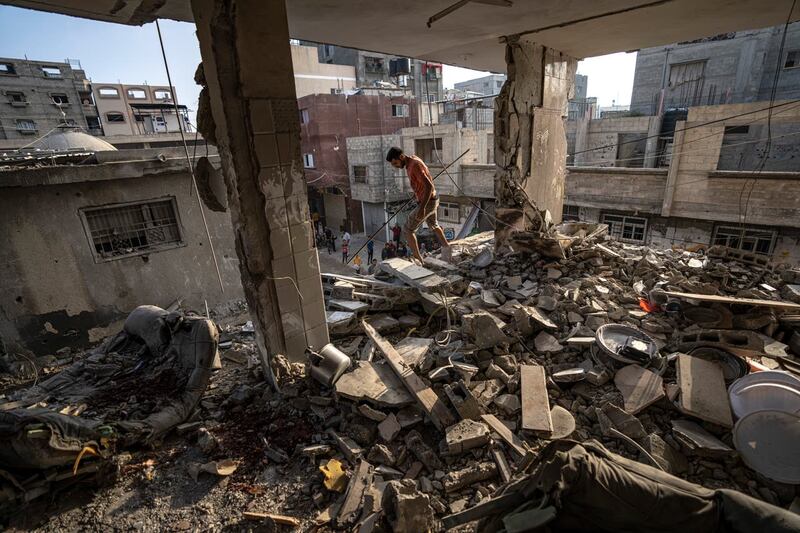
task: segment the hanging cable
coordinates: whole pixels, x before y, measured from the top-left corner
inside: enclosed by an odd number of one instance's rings
[[[173,104],[178,122],[178,126],[192,182],[197,198],[201,216],[205,229],[213,261],[221,290],[224,294],[224,286],[219,265],[217,259],[205,213],[202,199],[200,195],[192,162],[189,152],[183,128],[180,122],[180,114],[177,101],[173,93]],[[171,77],[161,31],[158,19],[155,22],[162,55],[169,86],[174,93],[174,85],[172,84]]]

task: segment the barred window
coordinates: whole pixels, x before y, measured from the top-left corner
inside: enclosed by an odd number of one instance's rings
[[[438,219],[444,222],[459,223],[460,221],[460,208],[459,204],[455,203],[448,203],[442,202],[439,206],[437,215]]]
[[[635,243],[644,243],[645,241],[647,226],[647,219],[643,218],[611,214],[604,214],[601,222],[609,225],[609,234],[614,238],[621,241]]]
[[[749,227],[745,228],[737,226],[716,226],[714,236],[712,242],[713,245],[720,245],[766,255],[771,255],[774,249],[777,235],[777,232],[771,229]]]
[[[87,209],[82,210],[82,214],[93,251],[97,259],[103,260],[116,259],[182,245],[182,241],[174,198]]]

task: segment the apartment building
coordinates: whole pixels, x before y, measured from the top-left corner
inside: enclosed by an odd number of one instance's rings
[[[631,112],[647,115],[656,115],[668,109],[704,105],[739,103],[769,100],[777,68],[781,71],[776,89],[776,100],[800,98],[800,23],[789,24],[784,45],[783,56],[779,59],[777,55],[780,48],[783,30],[783,25],[761,29],[732,32],[670,45],[638,50],[631,104]]]
[[[417,125],[417,112],[416,99],[406,91],[399,89],[364,89],[355,94],[323,94],[309,95],[298,99],[301,127],[301,146],[305,177],[308,184],[309,202],[312,210],[320,214],[327,226],[337,231],[342,226],[353,232],[363,231],[362,211],[358,199],[351,196],[347,143],[350,138],[365,135],[378,135],[396,132],[403,127]]]
[[[95,135],[102,134],[102,128],[93,97],[89,80],[77,61],[51,62],[12,58],[0,58],[0,133],[0,139],[13,141],[18,139],[22,145],[62,125],[80,127]]]
[[[162,134],[192,131],[186,105],[178,105],[176,109],[177,96],[173,87],[166,86],[114,84],[110,83],[92,83],[92,90],[104,131],[106,136]]]

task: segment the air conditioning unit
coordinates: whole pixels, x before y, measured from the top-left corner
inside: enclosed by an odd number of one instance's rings
[[[390,60],[390,77],[396,77],[402,75],[406,75],[410,74],[411,64],[409,58],[399,58]]]

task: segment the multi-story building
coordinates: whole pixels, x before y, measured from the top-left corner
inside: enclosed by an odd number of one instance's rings
[[[317,44],[319,61],[323,63],[339,65],[348,65],[355,68],[357,86],[361,88],[383,86],[389,84],[409,89],[416,98],[418,108],[417,114],[420,125],[431,123],[427,103],[442,100],[445,94],[442,75],[442,64],[420,60],[326,44]],[[433,123],[438,122],[434,113]]]
[[[341,226],[354,233],[364,230],[359,202],[351,197],[347,143],[350,137],[393,133],[404,127],[417,125],[417,114],[416,99],[406,91],[399,89],[377,89],[372,90],[362,90],[357,94],[322,94],[308,95],[298,99],[301,122],[301,146],[311,210],[320,214],[325,225],[337,232]]]
[[[80,127],[95,135],[103,133],[93,98],[90,83],[77,61],[51,62],[11,58],[0,58],[0,139],[14,140],[35,138],[63,125]]]
[[[800,23],[791,23],[788,28],[781,58],[776,57],[781,45],[783,25],[763,29],[733,32],[666,46],[638,50],[631,102],[631,112],[655,116],[668,109],[704,105],[739,103],[769,100],[777,68],[781,71],[776,89],[776,100],[800,98]]]
[[[178,112],[176,113],[177,96],[173,87],[165,86],[112,84],[114,83],[92,83],[92,90],[104,131],[106,136],[125,135],[143,135],[180,132],[181,128],[185,132],[191,131],[187,106],[178,104]]]
[[[486,96],[495,95],[499,93],[506,79],[506,74],[491,74],[482,77],[460,82],[454,84],[454,88],[458,90],[477,93]]]
[[[357,88],[355,67],[351,65],[320,63],[319,54],[316,46],[307,46],[293,43],[291,49],[297,99],[311,94],[341,93],[353,90]]]

